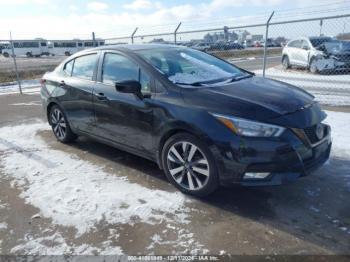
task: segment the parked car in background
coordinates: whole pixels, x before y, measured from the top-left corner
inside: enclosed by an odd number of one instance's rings
[[[212,48],[210,44],[209,43],[201,42],[203,43],[198,43],[192,46],[192,48],[197,50],[206,52],[210,50]]]
[[[254,41],[247,39],[249,40],[244,40],[243,45],[245,48],[254,47],[255,47],[255,42]]]
[[[224,44],[223,49],[226,50],[236,49],[239,50],[244,49],[244,46],[238,43],[232,42],[228,42]]]
[[[198,196],[205,196],[217,189],[219,185],[232,185],[255,186],[277,185],[294,181],[313,172],[329,158],[331,147],[331,134],[330,127],[322,121],[327,117],[312,95],[303,90],[288,84],[256,76],[229,63],[200,51],[189,48],[170,45],[148,44],[150,45],[126,45],[108,46],[82,51],[65,60],[52,72],[45,74],[42,79],[41,97],[44,110],[54,134],[59,141],[65,143],[75,140],[79,135],[86,136],[156,162],[173,185],[183,192]]]
[[[214,42],[216,43],[211,43],[210,45],[210,49],[211,51],[218,50],[218,51],[225,50],[225,46],[226,42],[221,40],[219,41]]]
[[[268,39],[266,43],[266,47],[279,47],[280,45],[276,43],[276,42],[271,39]],[[265,47],[265,41],[263,40],[264,41],[260,41],[261,46],[264,47]]]
[[[254,43],[254,47],[259,47],[257,48],[263,47],[262,43],[259,41],[255,41]]]
[[[319,47],[323,44],[334,40],[330,37],[299,37],[288,42],[286,46],[283,48],[282,55],[282,64],[284,69],[287,69],[292,66],[303,67],[309,69],[311,73],[316,73],[320,71],[328,69],[327,63],[322,65],[322,61],[324,62],[325,55],[324,51],[320,50]]]
[[[0,54],[2,54],[2,50],[10,44],[7,42],[0,42]]]

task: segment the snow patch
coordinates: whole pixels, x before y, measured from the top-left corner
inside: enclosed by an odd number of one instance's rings
[[[39,93],[40,91],[40,79],[35,79],[33,80],[23,80],[21,81],[21,85],[23,93],[27,93],[30,94],[35,93]],[[6,83],[0,83],[0,95],[17,94],[19,93],[19,87],[17,83],[18,82],[10,82]]]
[[[0,225],[0,230],[3,229],[7,229],[7,225],[8,226],[6,222],[1,222]]]
[[[330,124],[332,129],[333,147],[331,153],[332,156],[342,159],[350,159],[350,131],[349,133],[350,127],[350,113],[337,112],[331,111],[326,111],[327,114],[326,123]],[[348,167],[348,168],[350,172],[350,167]]]
[[[39,137],[38,132],[49,130],[49,125],[39,122],[35,124],[4,127],[0,129],[0,150],[4,152],[3,156],[0,161],[5,176],[13,178],[12,185],[22,189],[21,197],[28,203],[40,209],[40,215],[52,219],[53,223],[65,226],[76,227],[78,235],[84,234],[94,228],[97,223],[104,221],[113,224],[133,224],[137,221],[151,224],[155,224],[164,221],[175,221],[181,223],[188,223],[187,217],[188,209],[185,205],[188,200],[182,193],[178,192],[171,193],[166,191],[150,189],[133,183],[128,182],[126,178],[106,173],[102,167],[94,165],[71,154],[49,148],[47,144]],[[137,201],[141,197],[143,201]]]
[[[39,101],[30,101],[32,102],[24,103],[16,103],[10,104],[8,105],[17,106],[41,106],[41,102]]]

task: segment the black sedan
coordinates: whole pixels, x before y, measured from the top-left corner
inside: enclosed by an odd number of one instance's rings
[[[280,82],[262,78],[208,54],[184,47],[152,44],[153,45],[130,45],[106,46],[80,52],[68,58],[52,72],[43,75],[41,94],[43,106],[49,122],[57,139],[64,143],[72,142],[79,136],[88,136],[101,142],[138,155],[156,162],[173,184],[183,192],[199,196],[204,196],[214,191],[220,185],[245,185],[249,186],[268,185],[277,185],[295,180],[299,177],[307,175],[323,164],[329,157],[331,146],[330,127],[322,122],[327,117],[310,94],[296,87]]]

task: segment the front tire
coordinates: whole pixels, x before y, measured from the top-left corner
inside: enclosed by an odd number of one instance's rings
[[[283,69],[286,70],[290,68],[290,63],[289,58],[286,54],[284,57],[283,55],[282,63]]]
[[[317,60],[316,58],[312,58],[310,62],[310,64],[309,69],[312,74],[316,74],[320,72],[319,71],[317,67]]]
[[[213,157],[207,145],[205,144],[194,136],[186,133],[179,133],[168,139],[165,144],[162,151],[162,162],[165,174],[170,182],[181,191],[184,193],[200,197],[203,197],[208,195],[217,189],[219,185],[219,180],[216,165]]]
[[[49,122],[52,128],[52,130],[57,140],[63,143],[69,143],[74,141],[77,137],[73,132],[71,129],[66,117],[63,111],[59,106],[55,105],[51,107],[49,117]]]

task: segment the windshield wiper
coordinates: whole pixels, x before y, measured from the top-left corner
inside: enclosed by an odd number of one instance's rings
[[[232,78],[231,82],[239,81],[244,79],[253,77],[253,75],[252,74],[248,74],[246,75],[235,77]]]
[[[176,82],[172,82],[175,84],[179,85],[183,85],[198,86],[202,86],[202,82],[196,82],[190,83]]]
[[[191,83],[175,82],[174,83],[174,84],[183,85],[198,86],[202,86],[208,84],[213,84],[221,82],[230,81],[228,82],[233,82],[241,80],[247,78],[253,77],[253,74],[248,74],[246,75],[234,77],[224,78],[216,79],[205,81],[199,81]]]

